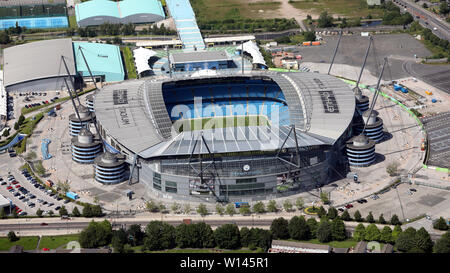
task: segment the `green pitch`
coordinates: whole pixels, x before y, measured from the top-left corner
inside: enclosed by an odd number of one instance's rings
[[[247,116],[239,116],[217,117],[212,117],[189,119],[177,120],[174,124],[174,128],[180,132],[187,131],[192,131],[206,129],[211,129],[231,127],[263,126],[270,125],[270,122],[266,116],[262,115],[249,115]]]

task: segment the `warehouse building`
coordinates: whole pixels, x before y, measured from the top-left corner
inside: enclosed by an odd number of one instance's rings
[[[73,77],[76,75],[74,55],[72,47],[72,41],[69,37],[65,39],[58,39],[41,41],[25,44],[4,49],[3,64],[3,80],[4,86],[7,92],[53,91],[65,89],[64,77],[67,77],[67,71]],[[66,70],[63,60],[63,57],[67,66]]]
[[[97,43],[81,42],[74,42],[73,45],[76,63],[76,69],[79,75],[80,75],[84,78],[90,78],[88,65],[94,77],[101,77],[101,82],[112,82],[125,80],[125,73],[119,46],[114,45]],[[88,66],[86,64],[87,61]]]

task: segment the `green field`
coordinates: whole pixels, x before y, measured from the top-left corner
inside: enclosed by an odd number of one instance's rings
[[[319,14],[324,11],[326,11],[331,15],[349,17],[366,17],[370,14],[374,18],[381,18],[383,14],[383,10],[378,7],[370,8],[367,4],[366,0],[294,0],[289,3],[296,8],[314,14]]]
[[[79,236],[78,234],[74,234],[72,235],[52,236],[46,236],[42,237],[39,246],[40,249],[44,248],[55,249],[59,247],[65,246],[68,243],[72,241],[78,241]]]
[[[11,242],[5,237],[1,237],[0,240],[0,251],[8,251],[11,247],[15,245],[19,245],[24,247],[24,250],[32,250],[36,249],[38,240],[38,236],[32,236],[30,237],[20,237],[18,241],[12,242]]]
[[[260,126],[269,125],[270,123],[266,116],[259,115],[254,115],[252,116],[245,116],[223,117],[211,117],[205,118],[191,119],[179,120],[174,123],[174,128],[180,132],[185,131],[192,131],[206,129],[211,129],[231,127],[250,126]],[[200,119],[201,121],[201,126],[200,123]]]
[[[256,2],[249,3],[245,0],[190,0],[191,4],[198,19],[203,20],[212,20],[235,19],[250,18],[254,19],[259,18],[273,18],[272,13],[280,8],[281,3],[275,0],[263,0]]]
[[[125,63],[127,72],[128,79],[135,79],[137,78],[137,74],[136,69],[134,65],[134,58],[132,52],[130,48],[126,46],[122,47],[121,48],[121,49]]]

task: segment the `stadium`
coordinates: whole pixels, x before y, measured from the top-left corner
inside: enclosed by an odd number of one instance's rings
[[[214,73],[195,73],[189,76],[151,78],[123,82],[105,86],[95,93],[94,108],[101,136],[109,152],[124,155],[129,166],[130,180],[143,183],[154,196],[176,200],[193,201],[249,201],[269,199],[290,195],[330,183],[337,172],[347,170],[348,161],[345,155],[346,142],[352,135],[352,123],[355,112],[355,95],[346,83],[334,77],[317,73],[296,73],[265,71],[254,71],[243,74],[220,73],[214,70]]]

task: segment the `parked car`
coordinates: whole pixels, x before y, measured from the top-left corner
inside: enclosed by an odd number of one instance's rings
[[[54,208],[56,209],[54,210],[58,210],[62,207],[58,206]]]
[[[11,182],[11,184],[15,185],[19,183],[18,181],[15,181]]]
[[[353,208],[353,205],[352,204],[348,204],[344,207],[348,209]]]
[[[412,188],[411,187],[410,191],[414,192],[418,191],[416,189]]]
[[[14,188],[11,186],[9,186],[5,189],[10,190]]]

